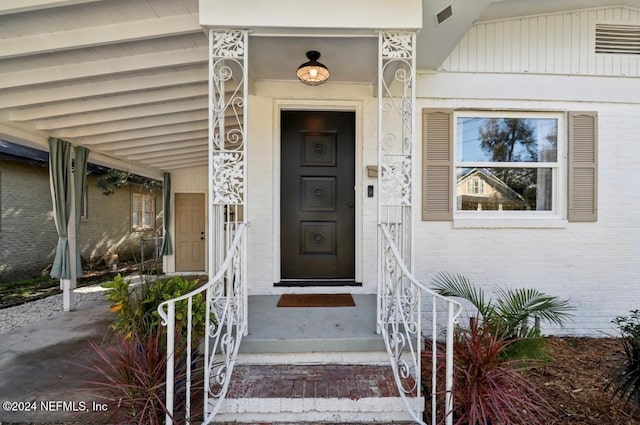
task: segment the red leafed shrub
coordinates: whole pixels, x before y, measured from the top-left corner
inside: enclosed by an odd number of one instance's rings
[[[523,359],[509,360],[504,354],[513,340],[508,340],[503,336],[492,333],[492,327],[483,325],[482,321],[471,319],[469,329],[457,327],[454,334],[454,379],[453,386],[454,408],[454,424],[459,425],[496,425],[517,424],[540,425],[546,424],[554,409],[535,390],[528,382],[524,373],[533,364]],[[445,345],[438,345],[438,374],[439,388],[444,388]],[[425,368],[424,384],[429,385],[431,381],[430,368]],[[440,421],[444,423],[444,403],[440,401],[439,412]],[[424,352],[425,365],[430,364],[431,356],[430,352]],[[430,408],[429,391],[424,391],[427,398],[427,412]],[[432,344],[427,343],[427,349]]]
[[[97,356],[91,365],[83,366],[97,376],[94,380],[84,382],[87,386],[85,392],[90,392],[107,405],[106,412],[100,412],[100,420],[108,423],[129,424],[157,424],[164,423],[167,410],[165,405],[167,352],[166,347],[166,335],[162,327],[158,326],[155,330],[145,335],[135,333],[129,336],[115,335],[113,341],[101,346],[90,341],[89,344]],[[179,363],[176,366],[176,377],[177,389],[175,410],[179,412],[184,409],[184,395],[180,396],[180,383],[184,384],[185,367]],[[174,358],[183,358],[178,351]],[[173,418],[180,424],[179,418]]]

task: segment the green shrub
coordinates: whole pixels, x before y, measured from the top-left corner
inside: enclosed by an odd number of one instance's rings
[[[117,318],[111,327],[119,334],[129,337],[134,334],[147,335],[152,332],[160,325],[162,320],[157,311],[158,306],[163,302],[186,294],[198,288],[198,280],[187,280],[177,276],[167,279],[145,280],[139,289],[129,287],[131,283],[118,274],[114,280],[103,285],[107,289],[106,298],[111,304],[110,311],[117,314]],[[205,327],[206,305],[204,294],[199,294],[193,297],[192,308],[192,336],[203,336]],[[176,303],[176,333],[186,336],[187,328],[188,300],[183,300]]]
[[[117,314],[117,318],[111,326],[118,334],[131,336],[134,329],[134,325],[140,318],[136,317],[137,313],[132,298],[132,294],[133,290],[130,286],[130,282],[124,279],[119,273],[113,281],[107,282],[101,286],[107,289],[105,293],[105,297],[111,304],[110,311]]]
[[[471,316],[468,328],[457,326],[454,335],[454,378],[453,391],[455,403],[454,419],[456,425],[537,424],[547,423],[552,414],[552,408],[527,381],[524,371],[536,365],[537,361],[550,359],[546,346],[547,340],[543,338],[538,326],[538,320],[561,325],[570,315],[572,308],[567,302],[533,289],[515,289],[497,290],[495,300],[486,296],[482,289],[474,285],[465,276],[442,273],[435,276],[432,282],[436,292],[444,296],[462,298],[471,303],[478,311]],[[444,347],[440,344],[438,348],[439,365],[438,380],[444,381]],[[430,382],[430,377],[426,376],[425,382]]]
[[[640,409],[640,310],[631,310],[629,316],[618,316],[612,321],[617,325],[621,335],[621,341],[623,348],[624,356],[607,386],[607,389],[613,389],[613,393],[612,397],[619,397],[627,404],[632,404],[635,408]]]
[[[558,325],[562,325],[571,315],[572,308],[566,300],[562,300],[534,289],[519,288],[515,289],[499,289],[495,291],[496,299],[486,298],[483,290],[471,283],[469,279],[461,275],[454,275],[446,273],[440,273],[435,276],[432,282],[435,292],[445,296],[462,298],[470,302],[478,311],[483,327],[487,327],[493,335],[500,336],[510,341],[509,347],[504,351],[504,355],[510,358],[522,358],[540,360],[551,360],[546,347],[546,341],[537,325],[537,321],[544,321]]]
[[[103,285],[107,289],[106,298],[111,304],[110,310],[118,315],[112,326],[116,334],[112,343],[102,346],[90,343],[92,349],[97,355],[96,362],[87,368],[99,374],[97,379],[87,383],[100,390],[109,407],[109,423],[133,424],[138,423],[163,423],[167,410],[164,404],[167,360],[167,347],[166,328],[162,326],[157,309],[162,302],[184,295],[198,288],[198,280],[187,280],[177,276],[167,279],[145,280],[139,288],[131,287],[130,282],[117,275],[114,280]],[[175,411],[183,410],[185,403],[185,373],[187,369],[184,339],[187,335],[188,299],[176,303],[175,309],[176,319],[175,325],[176,337],[174,349],[175,369]],[[204,294],[193,296],[192,309],[192,337],[195,341],[204,336],[206,309]],[[196,350],[192,348],[192,371],[197,377],[192,376],[192,386],[201,382],[202,370],[195,367]],[[196,397],[196,392],[192,392],[191,407],[202,397]],[[183,418],[174,418],[174,423],[183,423]]]

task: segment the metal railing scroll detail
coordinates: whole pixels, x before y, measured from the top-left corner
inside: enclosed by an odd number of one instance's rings
[[[247,248],[245,240],[247,209],[246,194],[247,168],[248,66],[248,32],[243,30],[209,29],[209,69],[208,214],[207,251],[208,283],[194,292],[162,304],[158,310],[167,327],[167,408],[166,423],[171,424],[175,420],[190,423],[194,421],[210,423],[219,410],[226,394],[242,337],[247,333],[248,328],[246,268]],[[193,335],[193,330],[204,320],[204,351],[194,356],[194,343],[199,343],[199,335]],[[191,415],[191,399],[201,396],[192,394],[192,390],[203,393],[202,417]],[[203,367],[197,371],[198,385],[194,386],[192,361],[203,359]],[[203,319],[193,307],[201,305],[196,297],[204,297],[206,306]],[[185,404],[183,413],[174,412],[174,406]],[[174,368],[177,364],[186,369],[185,376]],[[186,302],[187,314],[178,309]],[[182,329],[186,320],[186,333]],[[182,321],[180,329],[175,325]],[[178,354],[185,359],[176,359]]]
[[[378,320],[378,325],[384,340],[400,395],[413,419],[420,424],[426,424],[421,416],[425,405],[422,393],[423,387],[427,387],[431,403],[431,424],[443,423],[438,420],[444,416],[446,425],[453,424],[453,343],[455,323],[462,310],[461,305],[457,302],[437,294],[415,279],[404,263],[396,244],[398,227],[394,225],[388,226],[383,224],[379,226],[382,234],[382,274],[384,291],[381,298],[382,306]],[[425,337],[431,345],[427,351],[431,351],[431,383],[422,383],[422,344]],[[445,349],[444,364],[445,384],[443,389],[438,387],[438,379],[442,358],[437,354],[443,337]],[[426,318],[422,316],[422,304],[424,300],[432,307],[426,310]],[[423,333],[421,324],[423,320],[432,325]],[[444,407],[437,399],[444,393]],[[439,407],[443,407],[444,412],[439,413]]]
[[[245,241],[245,231],[247,224],[241,223],[236,227],[232,241],[224,260],[216,275],[201,287],[187,294],[162,303],[157,309],[167,329],[166,404],[167,411],[166,424],[177,422],[191,423],[196,416],[198,422],[210,423],[220,408],[221,403],[226,394],[242,337],[245,333],[247,324],[245,317],[245,295],[246,288],[244,272],[245,260],[243,253]],[[197,393],[202,391],[203,405],[202,412],[193,412],[192,405]],[[206,304],[204,312],[193,307],[201,304],[198,297],[203,297]],[[175,405],[180,405],[182,411],[176,411]]]

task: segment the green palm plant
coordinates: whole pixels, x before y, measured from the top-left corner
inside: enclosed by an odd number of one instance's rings
[[[508,340],[515,340],[508,351],[509,357],[524,357],[532,359],[544,360],[548,359],[543,338],[538,325],[542,321],[562,326],[566,320],[570,318],[573,308],[567,300],[563,300],[534,289],[521,288],[497,289],[495,293],[495,299],[485,296],[483,289],[475,285],[466,277],[460,274],[440,273],[432,279],[432,284],[436,292],[444,296],[461,298],[468,301],[476,308],[484,326],[489,328],[495,335],[503,336]],[[534,323],[529,323],[532,318]]]

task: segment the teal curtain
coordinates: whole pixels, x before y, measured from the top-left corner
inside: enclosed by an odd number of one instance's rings
[[[171,255],[172,251],[171,240],[169,231],[171,204],[171,182],[170,173],[165,172],[163,176],[163,240],[161,252],[162,255]]]
[[[71,145],[67,142],[63,140],[55,138],[49,138],[49,167],[52,201],[55,214],[55,223],[59,237],[54,260],[50,275],[55,278],[64,279],[70,279],[71,275],[70,270],[69,255],[68,225],[71,209],[71,191],[70,160],[71,162],[70,153]]]
[[[75,219],[76,241],[79,234],[79,228],[82,212],[82,207],[84,200],[84,195],[86,191],[86,185],[87,163],[89,154],[89,150],[83,147],[75,147],[74,170],[75,209]],[[79,277],[83,275],[80,251],[79,246],[76,250],[77,261],[76,266],[77,272],[76,276]]]
[[[74,171],[71,175],[71,145],[66,141],[55,138],[49,138],[49,168],[52,200],[55,213],[55,223],[59,237],[53,264],[50,274],[53,278],[66,279],[71,279],[70,260],[70,251],[68,233],[68,229],[71,212],[71,190],[75,191],[76,202],[75,207],[76,219],[74,224],[77,237],[82,209],[82,203],[86,186],[86,177],[88,150],[82,147],[75,148]],[[82,276],[82,267],[79,249],[77,249],[76,276]]]

